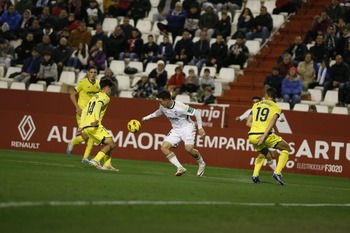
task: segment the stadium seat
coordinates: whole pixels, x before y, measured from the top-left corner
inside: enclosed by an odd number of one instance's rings
[[[279,107],[283,110],[290,110],[290,104],[286,102],[276,102]]]
[[[250,9],[253,14],[256,15],[254,14],[259,14],[260,12],[261,3],[260,1],[256,1],[248,0],[246,3],[245,7]]]
[[[118,90],[130,90],[130,77],[126,75],[117,75],[116,77],[118,81]]]
[[[147,17],[144,18],[144,20],[154,21],[153,20],[153,18],[154,14],[158,13],[158,9],[156,7],[152,7],[149,12],[147,16]]]
[[[195,75],[199,76],[198,75],[198,67],[193,65],[185,65],[183,68],[183,72],[185,73],[186,77],[187,77],[189,73],[189,69],[191,69],[191,67],[194,71]]]
[[[279,15],[275,14],[271,14],[271,16],[273,20],[273,29],[275,30],[279,28],[284,24],[285,20],[283,15],[277,14]]]
[[[0,89],[8,89],[8,83],[5,81],[0,81]]]
[[[141,76],[134,76],[132,80],[131,88],[133,88],[140,79],[141,81]]]
[[[210,46],[211,47],[213,43],[217,42],[216,41],[216,38],[211,38],[209,42]]]
[[[225,83],[227,83],[234,82],[235,80],[235,70],[232,68],[226,68],[224,67],[220,69],[219,73],[219,77],[218,81]]]
[[[176,36],[175,40],[173,44],[173,48],[175,49],[176,43],[183,38],[181,37],[183,36]]]
[[[146,68],[145,72],[148,76],[152,70],[157,67],[157,63],[148,63],[146,67]]]
[[[150,33],[152,28],[152,26],[151,21],[145,20],[140,19],[140,20],[137,21],[136,28],[142,33]]]
[[[309,92],[311,96],[311,100],[301,100],[301,103],[306,104],[319,104],[321,102],[322,98],[322,90],[320,89],[309,89],[308,92]]]
[[[11,82],[10,89],[17,90],[26,90],[26,88],[25,83],[19,82],[13,82],[12,84]]]
[[[272,12],[275,7],[276,9],[276,4],[275,6],[276,1],[266,0],[265,2],[264,0],[264,5],[267,9],[267,12],[272,15]],[[275,23],[275,21],[272,22]]]
[[[21,72],[21,67],[12,67],[12,66],[8,68],[6,74],[6,76],[4,77],[9,78],[10,75],[17,72]]]
[[[132,67],[137,69],[138,71],[138,73],[142,73],[143,71],[143,63],[138,61],[130,61],[128,65],[128,67]]]
[[[335,106],[337,107],[333,107],[331,111],[332,114],[335,114],[348,115],[348,108],[346,107],[339,107]]]
[[[71,85],[75,83],[76,83],[76,76],[74,71],[62,71],[61,75],[60,76],[60,80],[59,78],[58,84],[63,84],[63,83],[67,84],[71,84]]]
[[[167,71],[168,75],[168,80],[174,73],[175,75],[175,68],[180,66],[176,64],[166,64],[165,69]]]
[[[199,41],[200,37],[193,37],[192,42],[194,43],[198,41]]]
[[[125,66],[125,62],[120,60],[112,60],[109,67],[113,72],[113,73],[117,75],[120,74],[124,74]]]
[[[77,78],[77,82],[78,82],[84,78],[85,78],[86,74],[85,72],[79,72]]]
[[[178,101],[185,103],[189,103],[191,102],[190,97],[189,95],[183,94],[178,94],[177,96],[176,94],[175,100]]]
[[[102,25],[102,30],[105,32],[112,32],[116,29],[115,28],[118,24],[118,20],[115,18],[105,18]]]
[[[128,90],[130,91],[124,90],[119,93],[119,97],[124,98],[133,98],[132,93],[134,92],[132,91]]]
[[[215,87],[213,95],[216,96],[221,96],[223,94],[223,90],[222,83],[219,81],[215,81]]]
[[[332,90],[328,90],[330,91],[327,91],[325,96],[324,101],[320,102],[320,105],[335,106],[335,105],[338,101],[338,91]]]
[[[6,77],[5,76],[5,69],[3,65],[5,64],[0,64],[0,78]]]
[[[294,111],[298,111],[307,112],[309,109],[309,105],[307,104],[298,103],[296,104],[295,105],[293,109]]]
[[[316,105],[317,112],[320,113],[329,113],[329,109],[328,106],[322,105]]]
[[[207,67],[210,71],[210,75],[214,77],[216,74],[216,68],[214,67],[204,66],[206,67],[202,67],[200,74],[200,77],[204,75],[204,71]]]
[[[247,46],[249,50],[250,57],[253,57],[259,52],[260,48],[260,42],[257,40],[247,40],[245,43],[246,47]]]
[[[150,0],[151,4],[151,5],[153,8],[157,8],[160,0]]]
[[[236,41],[235,39],[229,39],[227,42],[228,49],[233,45],[237,42]]]
[[[49,85],[46,90],[48,92],[53,92],[57,93],[61,92],[61,86],[57,85]]]
[[[35,83],[31,83],[28,88],[29,91],[44,91],[44,85],[42,84]]]

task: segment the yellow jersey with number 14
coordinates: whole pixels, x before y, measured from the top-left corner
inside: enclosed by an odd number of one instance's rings
[[[106,94],[103,92],[99,92],[92,97],[85,108],[84,108],[82,113],[80,125],[79,127],[81,128],[85,128],[91,126],[91,122],[93,122],[97,119],[95,119],[95,115],[96,111],[98,111],[96,107],[98,103],[102,103],[102,105],[101,109],[99,113],[99,125],[101,125],[102,120],[107,108],[110,101],[110,97]]]
[[[279,117],[281,113],[281,109],[274,101],[270,100],[263,100],[258,102],[253,105],[251,113],[252,119],[252,123],[251,128],[248,134],[263,134],[266,130],[274,115],[278,115],[278,117]]]

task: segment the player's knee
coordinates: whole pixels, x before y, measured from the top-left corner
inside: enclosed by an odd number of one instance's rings
[[[187,152],[191,152],[194,148],[194,145],[185,145],[185,149]]]
[[[169,150],[170,152],[171,145],[165,144],[163,143],[161,146],[161,150],[164,154],[168,154]]]

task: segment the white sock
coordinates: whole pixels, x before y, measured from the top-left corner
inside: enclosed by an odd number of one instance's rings
[[[275,161],[273,160],[269,161],[267,161],[267,163],[272,170],[275,171],[276,167]]]
[[[195,156],[195,158],[199,165],[205,164],[204,163],[204,161],[201,155],[199,153],[196,158]]]
[[[170,154],[166,156],[169,161],[178,168],[183,167],[178,160],[174,152],[171,152]]]

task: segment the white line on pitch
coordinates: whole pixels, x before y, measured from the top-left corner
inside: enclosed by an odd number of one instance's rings
[[[45,202],[0,202],[0,208],[28,207],[49,206],[140,206],[144,205],[149,206],[186,205],[214,205],[247,206],[272,206],[295,207],[350,207],[350,203],[294,203],[244,203],[225,201],[49,201]]]
[[[25,160],[15,160],[14,160],[5,159],[1,161],[4,161],[20,163],[26,163],[42,165],[54,166],[69,167],[77,167],[74,165],[68,164],[52,163],[41,162]]]

